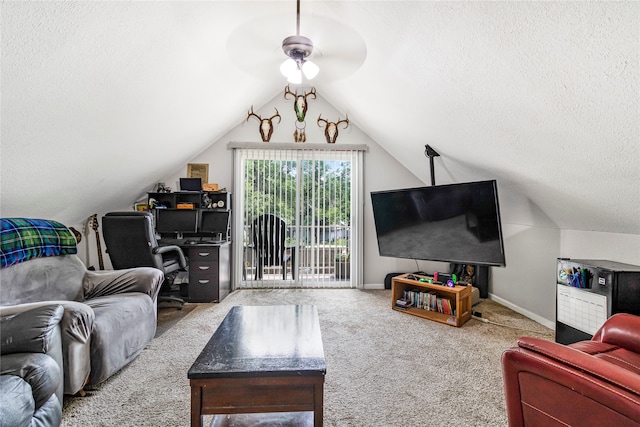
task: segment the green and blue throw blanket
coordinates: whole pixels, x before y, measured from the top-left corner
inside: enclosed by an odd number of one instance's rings
[[[77,253],[76,241],[74,236],[68,228],[59,222],[48,220],[28,218],[0,218],[0,227],[1,243],[0,247],[1,267],[3,268],[23,262],[34,258]]]

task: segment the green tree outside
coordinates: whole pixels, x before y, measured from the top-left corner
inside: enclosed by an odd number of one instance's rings
[[[284,219],[290,228],[299,225],[307,230],[315,227],[316,239],[330,244],[343,239],[335,232],[339,229],[349,229],[351,222],[351,163],[347,161],[302,160],[298,170],[298,162],[294,160],[247,160],[245,168],[245,224],[250,224],[254,218],[261,214],[272,213]],[[300,200],[300,224],[296,224],[296,200]],[[298,173],[301,173],[300,191],[297,192]],[[308,240],[310,236],[303,236],[302,241]],[[333,238],[328,234],[333,230]],[[299,240],[289,236],[291,240]]]

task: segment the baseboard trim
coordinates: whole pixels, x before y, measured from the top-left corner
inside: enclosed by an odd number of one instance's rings
[[[551,321],[527,310],[493,294],[489,292],[489,299],[494,301],[500,304],[513,310],[514,311],[523,315],[552,330],[555,330],[555,321]]]
[[[525,309],[491,293],[488,294],[489,299],[494,301],[500,304],[513,310],[518,313],[523,315],[552,330],[555,330],[555,321],[551,321]],[[371,283],[363,285],[363,289],[368,290],[384,290],[385,288],[383,283]]]

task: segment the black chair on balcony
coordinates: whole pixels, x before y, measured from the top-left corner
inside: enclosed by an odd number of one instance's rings
[[[259,216],[254,220],[252,225],[253,233],[253,243],[251,246],[255,253],[257,262],[255,273],[255,280],[262,280],[264,267],[271,266],[280,266],[282,269],[283,280],[287,279],[287,264],[291,264],[292,279],[296,280],[295,269],[295,247],[289,247],[285,245],[286,229],[286,222],[282,219],[275,215],[269,214],[264,214]]]

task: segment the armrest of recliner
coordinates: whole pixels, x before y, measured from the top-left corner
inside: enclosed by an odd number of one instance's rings
[[[94,325],[95,315],[91,307],[81,302],[57,300],[23,304],[12,306],[5,306],[0,308],[0,316],[15,315],[36,308],[59,304],[65,309],[60,322],[60,330],[62,338],[62,359],[60,363],[64,368],[64,394],[75,394],[84,387],[90,371],[90,339]]]
[[[4,316],[0,319],[0,331],[1,337],[0,354],[4,355],[16,353],[47,353],[52,345],[54,330],[58,325],[63,317],[64,311],[63,306],[56,304],[37,307],[21,312]]]
[[[12,376],[20,378],[29,384],[35,404],[35,409],[38,409],[48,401],[61,385],[62,381],[62,373],[61,368],[52,357],[42,353],[27,352],[23,353],[6,354],[1,357],[2,367],[0,372],[2,376]],[[4,405],[12,405],[10,401],[11,397],[4,395],[2,399]],[[5,424],[6,420],[1,417],[8,414],[1,414],[0,419],[3,421],[2,425],[12,425],[10,419],[9,424]],[[62,395],[59,395],[60,403],[62,405]],[[2,390],[6,393],[9,390]],[[14,388],[10,388],[12,392]],[[36,425],[32,423],[28,425]]]
[[[181,268],[186,268],[187,263],[183,253],[180,247],[176,245],[166,245],[164,246],[159,246],[153,249],[153,254],[164,254],[172,252],[176,252],[178,256],[178,261]]]
[[[640,396],[640,378],[636,373],[576,349],[557,343],[538,338],[528,337],[523,337],[518,340],[518,346],[542,355],[605,381],[627,390]]]
[[[61,304],[37,305],[23,311],[15,311],[7,315],[7,310],[3,310],[0,319],[1,352],[0,375],[12,375],[20,377],[30,385],[36,405],[36,409],[48,401],[52,394],[55,394],[62,405],[63,383],[63,355],[61,333],[61,324],[65,311]]]
[[[129,269],[102,271],[87,271],[83,281],[83,285],[85,300],[103,296],[132,292],[140,292],[148,295],[155,300],[159,291],[165,275],[160,270],[150,267],[138,267]]]
[[[609,317],[592,338],[592,341],[599,341],[620,347],[636,353],[640,354],[640,316],[624,313],[619,313]]]

